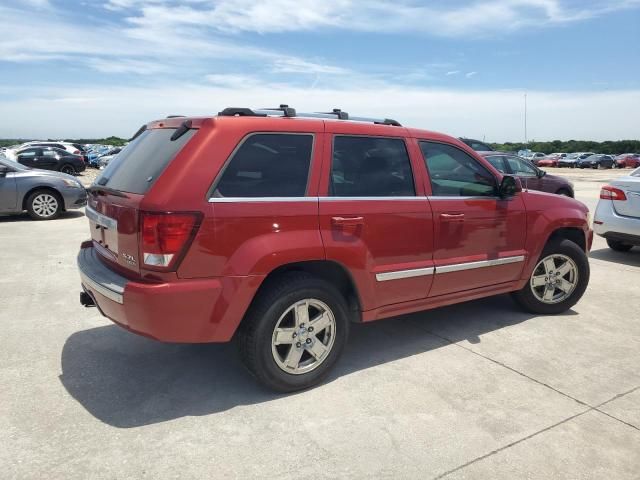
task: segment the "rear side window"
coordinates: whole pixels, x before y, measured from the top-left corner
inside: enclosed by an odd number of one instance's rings
[[[136,138],[110,163],[96,180],[96,184],[105,186],[120,191],[137,194],[145,194],[171,161],[188,141],[192,138],[196,130],[189,130],[174,141],[170,139],[177,129],[151,129],[145,131]]]
[[[496,192],[496,180],[488,170],[468,154],[453,146],[440,143],[421,141],[420,147],[424,156],[430,179],[432,190],[434,196],[493,196]]]
[[[330,196],[363,197],[415,196],[415,190],[410,162],[404,140],[387,138],[365,137],[335,136],[334,141],[330,188]]]
[[[265,134],[253,134],[245,139],[229,161],[217,183],[212,197],[303,197],[306,192],[314,138],[311,134]]]

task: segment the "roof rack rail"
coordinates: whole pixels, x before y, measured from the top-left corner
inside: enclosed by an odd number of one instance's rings
[[[252,110],[248,108],[236,107],[228,107],[217,113],[220,116],[249,116],[266,117],[267,115],[266,113],[258,112]]]
[[[279,111],[283,112],[283,116],[288,117],[296,117],[297,115],[296,109],[288,106],[289,105],[284,104],[280,104],[280,106],[279,107],[271,108],[262,108],[258,110],[261,111]]]
[[[285,104],[281,104],[280,107],[255,109],[234,107],[227,107],[218,113],[219,116],[246,116],[265,117],[269,116],[292,117],[317,118],[346,120],[373,123],[375,124],[395,126],[403,126],[397,121],[392,119],[386,118],[352,117],[347,113],[338,108],[334,108],[331,112],[319,112],[305,113],[297,112],[296,109]]]
[[[335,115],[341,120],[349,120],[349,115],[347,112],[343,112],[342,110],[338,108],[334,108],[331,112],[317,112],[319,113],[327,115]]]
[[[165,117],[168,119],[175,118],[182,118],[186,116],[182,115],[169,115]]]

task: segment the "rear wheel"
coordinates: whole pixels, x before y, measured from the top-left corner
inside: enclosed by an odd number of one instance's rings
[[[546,314],[554,314],[563,312],[569,309],[578,302],[584,293],[589,281],[590,271],[587,257],[585,253],[578,245],[567,239],[551,240],[543,251],[527,283],[520,291],[514,292],[513,297],[525,310],[535,313]]]
[[[58,217],[63,208],[63,204],[62,200],[58,194],[52,191],[46,190],[38,190],[29,195],[26,203],[27,211],[32,218],[36,220],[50,220]]]
[[[248,312],[238,332],[238,344],[243,362],[260,383],[275,391],[290,392],[307,388],[322,381],[339,358],[347,339],[349,326],[348,308],[342,295],[331,284],[303,272],[292,272],[280,278],[260,292]]]
[[[607,239],[607,243],[609,247],[610,248],[615,251],[622,252],[626,252],[630,251],[633,247],[633,245],[627,244],[619,241]]]
[[[556,194],[565,196],[570,197],[572,197],[572,195],[570,191],[566,189],[561,189],[557,191]]]
[[[63,173],[71,175],[75,175],[76,174],[76,170],[73,165],[69,164],[65,164],[61,166],[59,170],[62,174]]]

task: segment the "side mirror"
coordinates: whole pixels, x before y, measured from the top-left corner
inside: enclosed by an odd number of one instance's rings
[[[513,196],[522,191],[522,185],[519,179],[516,177],[508,175],[505,175],[502,179],[501,183],[499,187],[499,196],[503,198],[509,197]]]
[[[546,171],[542,170],[537,170],[537,177],[540,178],[544,177],[547,173]]]
[[[0,177],[5,177],[7,173],[11,171],[7,166],[1,165],[0,166]]]

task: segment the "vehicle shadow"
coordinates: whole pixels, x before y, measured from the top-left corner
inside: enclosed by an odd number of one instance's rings
[[[635,247],[627,252],[618,252],[608,248],[604,248],[596,250],[592,250],[589,254],[589,257],[595,259],[630,266],[640,266],[640,247]]]
[[[236,406],[262,403],[284,397],[260,387],[242,366],[234,344],[165,344],[132,334],[114,325],[76,332],[68,338],[62,351],[60,380],[69,393],[91,414],[105,423],[120,428],[130,428],[167,421],[185,416],[208,415],[227,410]],[[327,381],[392,361],[420,354],[463,340],[478,343],[483,334],[528,320],[533,316],[522,312],[504,295],[363,325],[354,323],[346,351]]]
[[[37,220],[34,220],[25,212],[21,213],[13,214],[0,214],[0,223],[18,222],[25,221],[37,222]],[[53,222],[67,220],[81,217],[85,216],[83,210],[69,210],[61,213],[59,217],[53,220],[44,220],[44,222]]]

